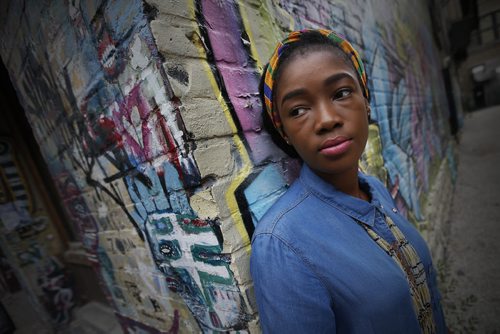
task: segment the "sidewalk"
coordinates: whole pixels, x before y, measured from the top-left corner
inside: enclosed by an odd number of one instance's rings
[[[34,333],[39,334],[123,334],[122,329],[114,314],[112,309],[102,304],[95,302],[90,302],[72,310],[72,319],[70,323],[63,325],[56,330],[52,325],[43,319],[36,311],[30,301],[29,296],[26,292],[21,291],[14,294],[10,294],[2,298],[2,302],[16,327],[14,334],[30,334]]]
[[[467,113],[458,148],[458,174],[449,226],[450,233],[447,247],[447,263],[444,271],[443,302],[448,324],[454,333],[500,333],[500,106]]]

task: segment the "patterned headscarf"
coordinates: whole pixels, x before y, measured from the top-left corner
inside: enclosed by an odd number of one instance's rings
[[[369,91],[367,85],[367,76],[362,61],[357,52],[350,43],[338,34],[332,31],[323,29],[304,29],[306,30],[295,31],[291,32],[282,42],[279,42],[271,57],[265,72],[264,85],[264,97],[266,110],[270,117],[274,126],[283,138],[283,133],[281,120],[278,111],[273,108],[273,88],[275,77],[275,73],[280,57],[285,49],[291,44],[299,41],[304,33],[308,32],[315,31],[327,37],[341,50],[346,53],[357,71],[361,80],[363,94],[369,101]]]

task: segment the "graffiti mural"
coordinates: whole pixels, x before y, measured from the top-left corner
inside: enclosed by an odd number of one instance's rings
[[[12,141],[7,138],[0,138],[0,216],[2,237],[0,242],[3,266],[10,268],[15,267],[20,278],[32,294],[32,298],[38,301],[41,307],[40,312],[45,313],[57,325],[65,323],[70,319],[70,311],[74,304],[72,287],[69,276],[64,267],[57,259],[61,249],[60,241],[53,237],[56,233],[55,228],[47,215],[46,210],[36,191],[36,187],[32,187],[32,183],[23,167],[23,160],[19,158]],[[19,283],[12,270],[4,272],[5,278],[10,278],[5,282],[19,287]]]
[[[230,266],[232,255],[223,253],[224,239],[217,216],[202,220],[190,206],[189,197],[202,181],[192,151],[194,146],[180,116],[181,102],[173,93],[151,34],[141,1],[132,1],[126,6],[119,2],[108,1],[98,4],[70,1],[63,6],[55,4],[53,10],[66,10],[69,20],[61,16],[61,22],[47,22],[48,25],[65,24],[73,33],[61,41],[44,31],[47,41],[54,44],[61,43],[50,59],[46,53],[28,49],[23,77],[18,88],[27,98],[25,108],[38,140],[51,143],[42,148],[67,211],[80,236],[89,259],[93,262],[110,299],[122,315],[159,327],[158,322],[176,318],[164,313],[175,308],[170,300],[181,299],[202,331],[244,329],[249,318],[246,302],[242,297]],[[110,231],[128,227],[113,223],[106,217],[111,209],[119,217],[125,217],[140,239],[136,247],[149,249],[154,267],[142,267],[153,275],[162,275],[163,281],[147,289],[126,273],[128,266],[122,267],[119,254],[115,254],[100,238]],[[165,293],[160,300],[152,299],[150,311],[139,306],[147,295],[154,296],[154,289]],[[84,51],[75,55],[67,51],[76,44]],[[28,262],[37,254],[34,250],[22,255]],[[57,111],[67,110],[62,118]],[[101,212],[101,217],[93,216],[96,211]],[[167,322],[160,327],[169,328]]]
[[[130,196],[135,203],[136,210],[133,216],[145,230],[155,263],[166,276],[169,289],[179,294],[185,301],[203,330],[228,328],[243,329],[245,317],[245,307],[229,267],[231,259],[229,255],[222,253],[221,245],[223,237],[217,220],[203,220],[198,218],[190,206],[178,173],[174,165],[167,161],[155,169],[151,168],[145,173],[152,184],[148,187],[139,180],[131,178],[128,180]]]
[[[415,21],[412,14],[418,10],[426,18],[425,7],[404,0],[380,6],[371,1],[299,1],[289,0],[235,1],[197,0],[175,1],[109,0],[53,2],[43,9],[35,0],[10,1],[1,28],[7,37],[20,27],[16,39],[7,38],[0,50],[66,210],[124,330],[131,333],[224,332],[254,332],[258,323],[248,266],[251,234],[262,215],[284,192],[298,174],[300,163],[285,156],[262,130],[258,92],[260,72],[276,41],[292,29],[315,27],[332,28],[347,36],[362,53],[371,81],[373,119],[369,141],[361,162],[362,168],[387,183],[401,211],[417,224],[426,220],[421,201],[433,182],[434,166],[450,155],[446,125],[447,109],[441,77],[433,69],[440,65],[428,26]],[[31,266],[42,258],[39,244],[27,242],[49,228],[44,219],[33,219],[16,232],[25,245],[17,254],[20,265]],[[69,306],[56,268],[40,272],[41,284],[52,299]],[[17,202],[29,201],[29,193],[1,189],[0,198],[10,197]]]
[[[251,236],[256,223],[263,214],[279,197],[286,190],[287,186],[297,174],[299,166],[297,162],[285,158],[284,153],[275,146],[268,135],[261,130],[261,106],[258,91],[260,76],[259,64],[256,60],[257,56],[250,47],[251,41],[243,23],[238,4],[234,2],[230,2],[221,7],[216,2],[196,0],[193,4],[200,34],[205,40],[203,51],[216,66],[212,68],[212,75],[217,79],[217,88],[225,98],[225,103],[231,112],[231,119],[241,134],[241,139],[245,144],[242,155],[249,155],[249,162],[254,166],[262,165],[266,160],[284,160],[284,164],[270,164],[263,168],[257,168],[247,175],[242,175],[242,181],[235,190],[238,208],[244,221],[247,233]],[[220,15],[232,20],[220,20]]]

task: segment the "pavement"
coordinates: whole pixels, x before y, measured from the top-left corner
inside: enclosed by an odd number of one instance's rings
[[[458,145],[458,170],[454,197],[448,227],[449,233],[446,248],[446,260],[440,271],[443,306],[448,325],[453,333],[500,333],[500,128],[500,106],[475,111],[466,114]]]
[[[1,300],[16,328],[13,334],[30,334],[34,333],[39,334],[122,334],[123,332],[121,327],[111,308],[100,303],[92,301],[77,307],[72,310],[72,319],[70,323],[62,325],[56,328],[46,319],[42,317],[36,306],[25,291],[22,291],[4,296]]]
[[[57,330],[57,334],[121,334],[123,333],[122,329],[111,308],[100,303],[96,302],[90,302],[73,311],[72,316],[72,320],[70,324]]]

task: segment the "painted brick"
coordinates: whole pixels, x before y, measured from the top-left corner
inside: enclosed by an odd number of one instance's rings
[[[194,154],[198,166],[200,170],[201,177],[212,176],[218,177],[225,176],[232,172],[234,168],[234,161],[232,145],[226,138],[214,138],[204,141],[198,141],[196,150]]]
[[[220,104],[217,100],[204,98],[196,99],[189,99],[190,103],[183,104],[181,111],[186,128],[193,136],[193,138],[197,141],[214,137],[231,136],[233,132],[230,127],[224,119]]]
[[[11,1],[0,16],[0,51],[72,223],[86,231],[82,235],[89,257],[97,259],[96,268],[124,329],[167,332],[232,331],[242,327],[253,333],[260,332],[249,270],[249,241],[260,216],[297,175],[297,165],[271,143],[268,134],[262,130],[257,90],[259,74],[276,43],[288,30],[310,27],[332,28],[345,35],[359,49],[368,71],[373,123],[362,166],[386,182],[400,210],[423,230],[434,252],[440,253],[441,237],[451,192],[453,186],[454,160],[450,158],[448,114],[437,49],[432,36],[426,5],[407,1],[285,1],[279,2],[254,0],[232,1],[188,1],[132,0],[126,3],[114,1],[53,2],[45,8],[42,2]],[[223,301],[216,296],[233,296]],[[156,308],[149,298],[157,300]]]
[[[199,52],[193,44],[190,38],[194,38],[194,28],[189,26],[177,27],[171,26],[168,22],[152,21],[151,24],[151,28],[156,40],[160,52],[166,54],[170,54],[181,57],[199,58],[200,56]]]

